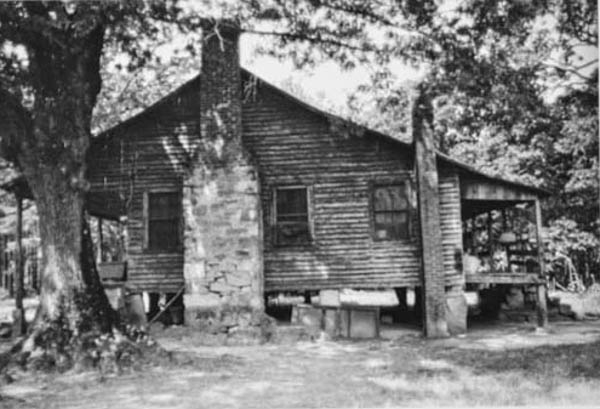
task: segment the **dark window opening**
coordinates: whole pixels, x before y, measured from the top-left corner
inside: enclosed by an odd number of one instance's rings
[[[373,208],[374,230],[374,238],[381,240],[386,240],[405,239],[409,238],[409,202],[408,185],[405,183],[381,186],[375,186],[373,189]]]
[[[278,188],[275,192],[275,212],[276,216],[275,237],[275,241],[277,245],[286,245],[303,244],[310,241],[310,233],[308,209],[308,201],[307,190],[304,186],[299,188]]]
[[[176,192],[170,192],[166,193],[148,193],[148,249],[162,251],[173,251],[181,248],[181,239],[180,222],[182,209],[180,195]]]

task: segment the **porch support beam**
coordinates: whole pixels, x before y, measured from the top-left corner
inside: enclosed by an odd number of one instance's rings
[[[103,263],[103,221],[102,217],[98,216],[97,219],[98,238],[97,247],[97,252],[96,256],[97,260],[97,264]]]
[[[13,337],[18,337],[24,334],[26,329],[25,317],[23,304],[24,290],[24,263],[22,238],[23,234],[23,224],[22,220],[23,208],[23,199],[20,194],[16,194],[17,204],[16,243],[16,267],[15,272],[16,276],[14,281],[15,289],[15,309],[13,315]]]
[[[537,197],[534,202],[535,210],[537,245],[538,243],[538,253],[537,257],[540,270],[540,278],[544,278],[544,274],[545,268],[544,269],[543,249],[542,226],[542,218],[540,201]],[[545,281],[537,285],[537,325],[540,327],[546,327],[548,323],[548,315],[546,297],[546,290]]]

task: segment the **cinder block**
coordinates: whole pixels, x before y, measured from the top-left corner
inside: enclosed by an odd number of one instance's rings
[[[379,313],[378,309],[350,309],[349,312],[350,317],[349,334],[350,338],[375,338],[379,336],[378,328],[379,329],[378,321],[379,319]]]
[[[339,336],[339,317],[338,310],[332,309],[325,309],[323,316],[323,328],[326,334],[332,337],[336,337]]]
[[[468,309],[467,300],[463,292],[456,294],[448,294],[446,301],[446,319],[449,333],[452,335],[462,334],[467,331],[467,317]]]
[[[339,330],[340,336],[344,337],[348,337],[350,336],[349,331],[349,311],[345,309],[343,309],[339,311]]]
[[[292,321],[291,323],[296,325],[300,324],[313,329],[321,329],[322,317],[322,311],[310,305],[304,304],[299,304],[294,307],[292,314]]]

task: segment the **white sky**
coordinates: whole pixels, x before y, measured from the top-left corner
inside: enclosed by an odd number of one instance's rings
[[[260,41],[268,41],[268,39],[249,34],[243,34],[240,40],[241,63],[243,67],[269,82],[279,86],[290,80],[295,84],[302,88],[306,95],[339,106],[344,106],[349,95],[353,93],[359,85],[370,82],[370,70],[368,66],[359,66],[351,70],[342,70],[338,64],[331,61],[319,64],[312,68],[295,69],[291,61],[281,61],[269,56],[257,55],[254,51]],[[404,78],[408,80],[417,80],[421,75],[418,70],[396,61],[393,65],[393,69],[399,78]]]

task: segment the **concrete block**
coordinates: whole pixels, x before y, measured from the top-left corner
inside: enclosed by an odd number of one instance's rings
[[[348,310],[343,309],[339,313],[339,332],[340,336],[344,337],[348,337],[350,336],[349,331],[349,318],[350,314]]]
[[[378,313],[379,309],[350,309],[349,312],[350,317],[349,322],[350,323],[349,330],[349,334],[350,338],[375,338],[379,336],[378,329],[378,322],[379,318]]]
[[[449,333],[452,335],[456,335],[466,333],[467,329],[467,317],[468,307],[467,300],[463,292],[448,294],[446,298],[446,319]]]
[[[323,329],[327,335],[331,337],[335,337],[339,336],[339,323],[338,310],[332,309],[325,309],[323,316]]]
[[[310,328],[317,329],[321,329],[322,315],[322,311],[310,305],[304,304],[299,304],[294,307],[292,313],[292,324],[299,325],[303,325]]]

